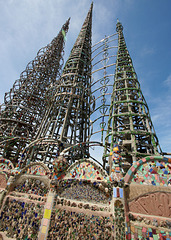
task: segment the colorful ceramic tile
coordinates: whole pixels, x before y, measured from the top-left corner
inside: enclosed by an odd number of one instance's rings
[[[42,232],[44,235],[46,232],[47,228],[48,227],[44,226],[43,225],[41,233]]]
[[[132,182],[134,182],[142,184],[158,186],[166,186],[171,185],[171,164],[167,162],[159,162],[156,160],[154,161],[145,163],[144,165],[141,165],[136,173],[133,177]]]
[[[94,167],[91,163],[83,162],[81,163],[80,163],[71,170],[66,176],[66,178],[70,178],[71,177],[77,179],[88,179],[92,180],[90,179],[97,180],[103,180],[104,178],[101,173],[97,170],[95,166]]]
[[[49,221],[48,219],[43,219],[43,226],[47,226]]]
[[[151,240],[165,239],[167,240],[167,236],[166,238],[167,235],[169,240],[170,240],[169,236],[169,232],[162,231],[158,229],[154,228],[148,228],[141,226],[137,226],[131,225],[131,239],[141,239],[143,238]],[[159,232],[159,234],[156,233]]]
[[[50,219],[51,211],[52,210],[46,209],[45,208],[44,216],[45,217],[43,218]]]
[[[28,168],[26,173],[28,174],[35,175],[43,175],[41,176],[46,175],[46,171],[45,170],[42,166],[37,165],[33,165],[35,166],[32,166]]]

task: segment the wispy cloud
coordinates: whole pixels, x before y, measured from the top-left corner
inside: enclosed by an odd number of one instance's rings
[[[171,73],[164,82],[164,85],[170,88],[171,88]]]
[[[163,151],[170,152],[171,152],[171,109],[171,97],[169,92],[170,91],[166,92],[164,96],[157,97],[156,99],[154,98],[153,100],[155,103],[151,108],[150,110],[153,123]]]
[[[147,46],[143,46],[145,47],[142,47],[140,54],[142,57],[149,55],[151,55],[155,53],[155,51],[153,47]]]

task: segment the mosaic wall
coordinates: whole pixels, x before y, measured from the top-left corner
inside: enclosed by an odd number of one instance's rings
[[[17,201],[14,199],[7,199],[7,201],[3,209],[2,210],[0,217],[0,231],[6,231],[7,233],[7,237],[14,237],[14,238],[23,240],[24,239],[30,240],[37,239],[38,232],[43,214],[44,205],[37,204],[32,202]]]
[[[90,181],[75,179],[64,179],[62,180],[58,180],[53,183],[53,186],[58,196],[62,196],[62,194],[64,194],[63,196],[70,197],[73,199],[77,199],[78,196],[79,198],[78,194],[81,194],[84,199],[85,197],[82,192],[83,192],[82,188],[85,189],[83,188],[87,189],[87,197],[88,195],[90,202],[91,200],[90,198],[98,200],[99,195],[100,195],[104,196],[101,198],[111,200],[113,192],[113,188],[112,188],[110,183],[106,182]],[[75,190],[75,192],[71,193],[71,189],[74,188]],[[77,189],[75,186],[76,186],[78,187],[78,192]],[[94,193],[95,191],[95,195]]]
[[[51,219],[48,237],[47,238],[48,240],[57,239],[55,240],[60,240],[64,239],[71,240],[75,239],[76,240],[80,239],[87,240],[91,239],[98,240],[96,239],[102,240],[102,239],[106,240],[110,240],[114,231],[113,219],[109,217],[101,216],[97,216],[93,215],[89,216],[84,213],[78,213],[66,210],[60,209],[56,209],[52,214]]]
[[[88,162],[82,162],[80,163],[79,163],[72,169],[71,170],[66,176],[66,178],[84,179],[87,180],[85,179],[90,180],[88,179],[97,180],[103,180],[106,178],[100,173],[99,169],[98,169],[90,163]]]
[[[63,178],[56,179],[52,178],[51,188],[54,190],[50,192],[54,197],[57,193],[57,197],[55,201],[47,202],[47,196],[49,192],[49,188],[41,181],[36,177],[28,179],[23,179],[8,196],[8,200],[2,210],[0,217],[0,231],[6,231],[8,237],[15,237],[16,239],[33,240],[38,238],[38,231],[42,229],[42,233],[46,235],[45,226],[40,228],[41,221],[44,215],[43,223],[46,223],[46,228],[48,232],[47,240],[55,240],[92,239],[96,240],[109,239],[125,239],[125,216],[128,226],[131,222],[131,227],[126,227],[126,239],[150,239],[160,239],[171,240],[171,235],[166,231],[159,231],[163,225],[160,225],[158,230],[154,224],[152,228],[142,226],[147,223],[142,221],[138,226],[137,220],[129,222],[128,215],[124,211],[124,205],[122,201],[124,200],[124,181],[118,179],[105,176],[102,170],[94,165],[90,162],[81,160],[69,168],[67,175]],[[160,186],[167,186],[171,185],[170,171],[171,165],[169,162],[159,161],[152,159],[147,163],[145,158],[132,166],[129,170],[127,176],[129,182],[132,177],[132,182],[149,185]],[[169,207],[171,194],[167,192],[156,192],[144,194],[129,201],[127,211],[148,215],[159,216],[168,219],[170,216]],[[25,173],[35,175],[46,175],[47,171],[41,166],[36,165],[27,168]],[[55,176],[57,176],[58,172],[63,172],[63,166],[60,161],[57,161]],[[116,159],[114,159],[114,173],[120,173]],[[111,203],[114,198],[114,207]],[[14,173],[18,170],[13,168]],[[27,200],[22,197],[28,196]],[[116,217],[114,222],[113,215]],[[49,220],[50,226],[48,231]],[[167,229],[171,226],[168,224]],[[108,216],[112,210],[110,217]],[[150,224],[145,225],[150,227]],[[44,213],[44,206],[46,210]]]
[[[137,183],[142,185],[139,185],[139,192],[138,192],[140,196],[136,197],[128,202],[128,206],[126,206],[127,211],[126,215],[130,210],[129,219],[127,215],[126,218],[127,226],[126,231],[126,239],[133,239],[140,240],[138,239],[160,240],[158,239],[167,240],[171,240],[171,231],[167,230],[171,228],[171,221],[167,220],[170,219],[171,215],[170,209],[171,193],[165,187],[171,186],[171,176],[170,172],[171,168],[171,159],[159,156],[153,156],[144,158],[133,164],[133,165],[128,171],[124,179],[125,183]],[[142,214],[142,217],[138,215],[137,217],[138,223],[136,222],[135,224],[131,221],[135,221],[132,213]],[[152,219],[146,219],[146,216],[150,217],[151,215]],[[149,192],[144,192],[146,188]],[[149,191],[153,188],[153,192]],[[154,190],[156,186],[156,192]],[[130,218],[131,222],[128,222]]]
[[[8,171],[12,169],[5,164],[1,163],[0,162],[0,167],[1,171]]]
[[[0,169],[5,170],[9,170],[13,168],[14,168],[12,163],[10,163],[12,162],[3,158],[0,158]]]
[[[131,233],[129,233],[126,239],[132,239],[130,240],[134,239],[137,240],[141,239],[156,240],[162,239],[163,240],[171,240],[171,230],[170,233],[168,232],[163,231],[157,228],[153,228],[134,225],[131,225],[131,229],[130,227]],[[128,237],[129,235],[129,238]]]
[[[48,188],[47,187],[44,183],[37,179],[26,179],[25,181],[20,184],[17,185],[14,190],[15,191],[23,193],[33,194],[38,195],[44,197],[46,196],[48,192]]]
[[[58,156],[60,157],[54,159],[53,166],[53,170],[54,170],[52,174],[52,178],[60,180],[58,179],[60,179],[64,177],[65,175],[64,171],[68,168],[68,163],[66,159],[62,156]]]
[[[157,186],[166,186],[170,185],[171,187],[171,164],[163,162],[153,161],[149,162],[148,162],[139,167],[138,171],[136,173],[133,177],[132,181],[141,184],[145,184]]]
[[[124,240],[125,238],[125,220],[124,207],[122,203],[119,201],[117,199],[114,205],[115,221],[115,239]]]
[[[42,175],[40,176],[46,175],[46,171],[45,170],[42,166],[36,165],[29,167],[26,171],[25,173],[33,175]]]
[[[89,183],[81,182],[77,182],[74,184],[72,184],[70,188],[67,188],[61,193],[60,197],[63,197],[69,199],[74,199],[80,201],[84,201],[89,202],[106,204],[110,202],[108,201],[111,201],[111,197],[109,197],[108,188],[106,188],[106,194],[98,188],[96,187],[96,183],[90,185]]]

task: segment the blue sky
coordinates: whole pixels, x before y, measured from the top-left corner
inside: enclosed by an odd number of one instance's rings
[[[162,150],[167,152],[171,152],[171,50],[170,46],[171,38],[171,0],[95,0],[93,11],[93,44],[106,36],[115,33],[115,26],[117,18],[122,22],[124,29],[124,34],[129,51],[144,95],[150,109],[151,116]],[[65,52],[65,60],[68,55],[74,43],[91,4],[91,0],[8,0],[0,0],[0,97],[0,103],[3,103],[3,99],[4,93],[9,91],[15,80],[19,78],[20,74],[25,68],[28,62],[34,59],[39,49],[47,44],[56,36],[62,25],[71,16],[70,28],[67,37]]]

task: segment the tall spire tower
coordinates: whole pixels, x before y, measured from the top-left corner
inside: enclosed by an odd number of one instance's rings
[[[13,86],[9,92],[5,94],[4,103],[1,107],[0,122],[0,149],[1,153],[4,157],[13,161],[13,162],[17,162],[21,152],[26,145],[34,138],[38,128],[44,115],[46,109],[48,105],[48,100],[46,96],[47,89],[56,82],[60,75],[60,73],[63,63],[63,59],[65,36],[68,30],[69,24],[69,19],[63,26],[57,37],[54,38],[50,44],[45,47],[40,49],[35,59],[28,64],[25,70],[21,74],[19,80],[16,80]]]
[[[135,70],[133,66],[132,60],[127,49],[123,33],[123,28],[122,24],[118,21],[116,26],[116,30],[118,33],[118,50],[116,63],[115,78],[113,89],[113,94],[112,94],[110,110],[105,146],[110,148],[111,152],[115,143],[119,143],[122,150],[122,154],[125,159],[125,161],[131,163],[137,161],[137,158],[140,157],[152,155],[159,155],[160,147],[158,141],[150,116],[148,106],[142,93],[138,79]],[[107,149],[105,152],[105,156],[107,156]]]
[[[53,96],[51,99],[51,104],[47,110],[40,127],[36,136],[37,141],[35,145],[31,145],[30,152],[28,156],[31,161],[37,160],[42,161],[48,165],[51,165],[55,158],[60,152],[59,147],[68,148],[88,140],[89,132],[90,101],[91,91],[90,87],[91,73],[91,45],[92,13],[93,3],[91,6],[77,39],[72,49],[69,57],[66,63],[59,81],[49,92],[54,92]],[[80,146],[80,150],[76,151],[72,157],[72,160],[77,159],[88,154],[88,149]]]

